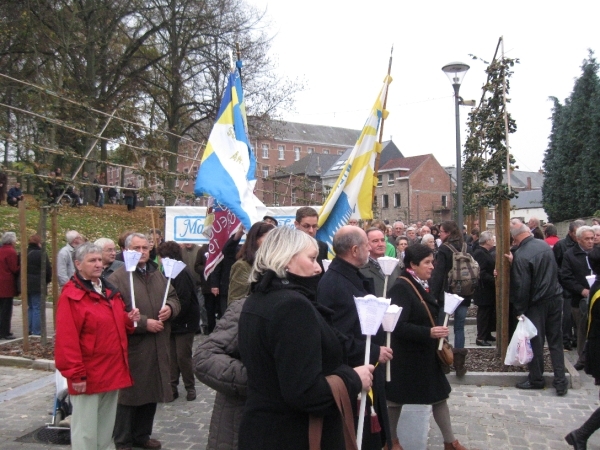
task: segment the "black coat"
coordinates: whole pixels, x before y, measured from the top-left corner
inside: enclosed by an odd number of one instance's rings
[[[480,271],[480,277],[477,289],[473,297],[475,305],[482,306],[490,306],[495,304],[495,279],[494,275],[495,263],[495,258],[488,250],[480,246],[474,252],[473,257],[479,265]]]
[[[324,259],[328,259],[328,247],[326,243],[322,241],[318,240],[317,241],[319,252],[318,251],[317,261],[318,263],[321,268],[321,272],[323,275],[324,271],[324,268],[322,262]]]
[[[429,283],[431,295],[437,300],[439,306],[443,306],[445,300],[444,296],[444,292],[449,292],[448,279],[448,274],[452,268],[453,262],[453,251],[447,247],[446,243],[443,243],[440,247],[435,258],[434,269]],[[449,245],[453,245],[458,251],[462,251],[462,242],[448,242]],[[469,306],[472,298],[471,296],[464,296],[465,299],[460,306]]]
[[[600,298],[593,302],[593,297],[600,289],[600,276],[598,278],[590,290],[590,305],[589,314],[591,317],[591,321],[588,334],[587,335],[587,351],[585,365],[585,372],[600,381]],[[587,323],[585,325],[587,328]]]
[[[583,289],[588,289],[589,285],[585,276],[591,275],[592,271],[588,261],[587,252],[581,249],[580,245],[575,245],[567,250],[563,257],[562,264],[559,271],[559,277],[560,283],[563,288],[563,297],[566,301],[570,301],[572,307],[578,308],[580,301],[583,297],[581,293]]]
[[[559,240],[552,248],[553,253],[557,264],[559,269],[561,267],[564,255],[568,249],[578,244],[576,241],[572,239],[570,235],[568,235],[563,239]]]
[[[343,346],[340,341],[343,337],[330,326],[330,311],[313,301],[318,276],[306,278],[290,275],[285,279],[280,279],[272,272],[267,272],[254,287],[254,291],[246,300],[239,321],[239,337],[238,342],[241,359],[246,368],[248,381],[246,406],[240,427],[239,438],[239,450],[250,450],[305,450],[309,449],[308,434],[309,415],[324,416],[321,449],[345,449],[342,431],[342,422],[331,390],[325,377],[332,374],[340,376],[345,383],[353,404],[361,388],[360,379],[354,370],[346,364]]]
[[[392,303],[402,307],[401,316],[391,336],[391,345],[394,353],[394,357],[391,362],[391,382],[386,383],[386,393],[389,400],[402,404],[432,404],[447,399],[451,390],[450,386],[440,365],[436,352],[439,341],[430,337],[430,332],[432,324],[423,304],[411,285],[405,280],[399,277],[390,291]],[[438,316],[439,308],[435,299],[405,271],[402,276],[408,278],[411,284],[416,287],[425,301],[434,320]]]
[[[515,315],[526,314],[529,307],[532,303],[543,303],[554,299],[558,296],[562,296],[562,289],[558,281],[558,268],[551,249],[547,243],[530,236],[522,241],[519,246],[511,250],[513,254],[513,261],[511,265],[510,280],[510,302],[513,306]]]
[[[531,230],[531,232],[532,234],[535,239],[544,240],[544,234],[540,228],[538,227],[536,227]]]
[[[42,252],[40,247],[35,244],[30,244],[27,249],[27,291],[28,295],[33,294],[41,294],[41,276]],[[46,281],[46,285],[52,280],[52,270],[50,261],[46,253],[46,272],[45,277]]]
[[[383,292],[385,283],[385,277],[381,271],[377,268],[371,259],[369,259],[368,263],[360,269],[361,274],[367,278],[371,279],[375,289],[375,295],[379,297],[387,297],[386,293]],[[402,267],[398,264],[394,269],[392,273],[388,279],[387,290],[389,291],[391,287],[394,283],[396,279],[402,271]]]
[[[171,321],[171,334],[194,333],[199,329],[200,313],[200,309],[196,291],[196,286],[193,274],[187,266],[175,278],[171,279],[171,283],[176,291],[181,307],[180,311],[176,318]]]
[[[353,297],[361,297],[375,292],[372,280],[364,277],[357,267],[336,256],[332,261],[327,272],[323,275],[318,285],[317,294],[317,301],[333,311],[333,326],[348,338],[345,343],[349,363],[353,368],[364,364],[366,344],[366,336],[362,334],[358,315]],[[380,365],[375,368],[373,386],[375,408],[382,430],[382,434],[374,434],[370,432],[370,420],[365,420],[365,426],[362,449],[366,450],[375,449],[380,450],[387,436],[390,436],[385,393],[385,365]],[[380,346],[385,345],[385,334],[381,326],[376,336],[372,336],[370,351],[370,364],[376,364],[379,358]]]

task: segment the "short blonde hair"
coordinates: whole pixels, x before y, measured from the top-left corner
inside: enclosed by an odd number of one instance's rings
[[[307,248],[312,247],[318,251],[317,241],[306,233],[291,227],[284,226],[276,228],[268,233],[256,253],[254,263],[249,278],[250,282],[256,282],[267,270],[271,270],[280,278],[286,278],[286,267],[294,256]]]

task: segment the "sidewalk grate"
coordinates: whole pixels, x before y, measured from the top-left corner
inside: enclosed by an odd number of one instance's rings
[[[57,445],[60,446],[66,446],[70,445],[70,429],[66,429],[62,430],[58,429],[50,429],[45,426],[16,439],[16,442],[29,443]]]

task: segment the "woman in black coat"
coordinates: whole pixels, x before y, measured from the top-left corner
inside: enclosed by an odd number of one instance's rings
[[[252,293],[245,302],[239,322],[239,349],[242,361],[246,368],[248,381],[246,405],[239,432],[239,450],[301,450],[309,449],[309,417],[323,417],[321,449],[334,450],[345,449],[341,415],[338,411],[327,376],[336,375],[341,379],[348,392],[350,401],[355,402],[360,389],[371,387],[373,365],[363,366],[352,369],[346,362],[340,335],[330,324],[331,311],[315,302],[315,295],[321,269],[317,262],[318,248],[316,241],[307,234],[288,227],[280,227],[270,232],[257,252],[251,274],[253,285]]]
[[[404,262],[405,269],[389,292],[391,302],[403,308],[398,322],[391,336],[391,346],[395,355],[391,362],[391,382],[386,384],[386,392],[392,437],[392,450],[398,450],[402,448],[395,433],[403,404],[431,404],[434,418],[443,435],[445,450],[455,449],[466,450],[455,438],[452,430],[447,402],[451,389],[436,354],[439,338],[448,337],[448,327],[433,326],[432,321],[440,311],[435,298],[430,294],[428,282],[433,270],[433,250],[422,244],[414,244],[406,249]]]
[[[600,385],[600,274],[600,247],[595,247],[588,253],[588,259],[591,269],[596,275],[596,280],[590,289],[589,298],[589,317],[586,324],[587,330],[586,357],[585,362],[585,372],[589,375],[594,377],[596,385]],[[597,408],[584,424],[579,428],[569,433],[564,439],[577,450],[585,450],[587,441],[592,434],[600,428],[600,408]]]
[[[41,313],[40,315],[42,285],[41,278],[42,260],[41,239],[39,235],[35,234],[29,238],[27,252],[27,283],[29,335],[41,335]],[[52,269],[47,253],[45,259],[45,287],[52,280]]]

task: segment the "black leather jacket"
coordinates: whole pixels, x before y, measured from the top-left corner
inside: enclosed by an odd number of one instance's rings
[[[585,289],[590,289],[586,276],[591,275],[592,271],[587,258],[587,253],[579,245],[575,245],[567,250],[563,257],[563,259],[559,274],[560,276],[560,283],[564,290],[563,295],[564,299],[571,302],[572,307],[579,307],[580,300],[584,297],[580,293]]]
[[[530,304],[544,302],[559,298],[562,294],[562,288],[558,281],[558,269],[553,252],[547,243],[530,236],[522,241],[519,246],[512,250],[514,258],[511,267],[510,294],[510,300],[517,315],[526,314]]]

